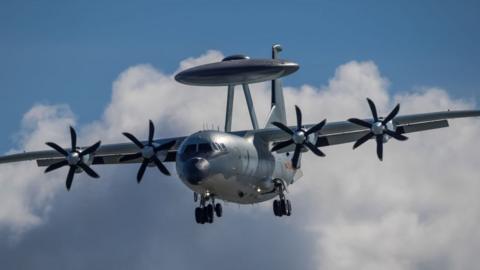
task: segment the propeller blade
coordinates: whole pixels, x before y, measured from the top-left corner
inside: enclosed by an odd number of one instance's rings
[[[131,154],[122,156],[119,160],[119,162],[124,162],[140,158],[142,157],[142,154],[141,153],[137,153],[135,154]]]
[[[397,133],[387,129],[385,129],[384,132],[388,135],[400,141],[404,141],[408,139],[409,138],[399,133]]]
[[[155,152],[161,151],[163,150],[167,150],[174,146],[176,142],[176,140],[172,140],[174,141],[171,141],[167,143],[161,145],[155,148],[154,147]]]
[[[353,147],[353,149],[355,149],[364,143],[369,140],[373,137],[374,137],[374,134],[371,132],[369,132],[369,133],[362,137],[358,140],[355,143]]]
[[[94,178],[99,178],[99,175],[92,169],[87,165],[85,163],[81,162],[80,162],[76,165],[78,166],[90,176]]]
[[[52,164],[46,168],[45,173],[47,173],[51,171],[55,170],[64,166],[68,165],[68,161],[66,160],[62,160],[62,161]]]
[[[290,135],[293,135],[294,133],[294,132],[282,123],[278,122],[272,122],[272,126],[273,125],[277,127]]]
[[[319,131],[323,128],[326,123],[326,119],[323,120],[323,121],[310,128],[310,129],[305,132],[306,137],[307,136],[313,133],[315,133]]]
[[[98,142],[82,151],[79,155],[81,156],[85,156],[85,155],[94,153],[99,147],[101,143],[101,141],[98,141]]]
[[[301,111],[298,106],[295,105],[296,114],[297,120],[297,129],[299,129],[299,131],[302,127],[302,115]]]
[[[140,183],[142,179],[145,172],[147,166],[149,162],[149,160],[145,159],[144,159],[141,165],[137,174],[137,182]]]
[[[308,141],[307,141],[304,143],[307,148],[311,151],[318,156],[324,157],[326,155],[311,143]]]
[[[385,125],[389,122],[395,118],[398,113],[400,108],[400,104],[397,104],[396,106],[390,113],[382,122],[383,125]]]
[[[73,180],[74,175],[76,168],[75,170],[75,166],[70,166],[66,180],[66,187],[68,191],[70,190]]]
[[[122,134],[125,136],[133,142],[138,148],[143,149],[144,146],[136,137],[129,133],[125,132]]]
[[[378,135],[376,136],[377,148],[377,155],[381,162],[383,159],[383,135]]]
[[[282,141],[276,144],[275,145],[271,150],[271,152],[273,152],[277,151],[294,143],[294,142],[291,138],[290,140],[284,141]]]
[[[73,127],[71,126],[70,125],[71,141],[71,150],[74,151],[76,150],[77,136],[75,131]]]
[[[153,161],[156,165],[159,170],[164,174],[168,176],[170,176],[170,174],[168,170],[162,163],[158,158],[159,157],[155,156],[151,159],[153,159]]]
[[[294,168],[298,168],[298,164],[301,152],[301,150],[303,146],[301,145],[296,145],[294,153],[292,160],[292,166],[293,164]]]
[[[154,130],[155,130],[153,122],[150,119],[149,122],[149,129],[148,144],[150,144],[151,145],[153,141],[154,134]]]
[[[371,110],[374,121],[374,122],[378,122],[378,116],[375,104],[374,103],[371,99],[367,98],[367,101]]]
[[[58,152],[65,156],[68,156],[68,152],[63,149],[63,148],[56,144],[52,142],[47,142],[46,145],[47,145],[54,149]]]
[[[372,125],[372,124],[363,120],[362,120],[355,118],[351,118],[347,120],[350,122],[361,126],[362,126],[366,128],[371,129]]]

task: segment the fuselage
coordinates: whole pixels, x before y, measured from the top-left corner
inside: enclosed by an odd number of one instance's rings
[[[220,199],[243,204],[250,204],[268,200],[278,195],[275,191],[273,179],[279,179],[288,185],[293,182],[296,171],[292,166],[287,153],[279,154],[270,152],[268,143],[260,139],[256,139],[252,136],[242,137],[233,134],[216,131],[200,131],[186,138],[179,147],[176,158],[176,169],[182,182],[195,192],[202,194],[211,194]]]

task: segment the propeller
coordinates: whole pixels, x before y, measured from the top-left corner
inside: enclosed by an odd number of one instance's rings
[[[298,106],[295,106],[297,122],[297,126],[295,130],[292,130],[286,126],[282,123],[278,122],[272,122],[272,124],[291,136],[289,140],[278,142],[270,151],[277,151],[290,145],[295,144],[294,154],[292,158],[292,163],[295,168],[298,168],[299,161],[301,152],[304,147],[308,149],[318,156],[324,157],[326,155],[321,151],[313,144],[308,140],[308,136],[312,134],[321,130],[326,123],[326,119],[319,123],[308,129],[305,129],[302,124],[302,115],[301,111]]]
[[[67,190],[70,190],[73,180],[74,174],[77,169],[80,169],[84,171],[90,176],[98,179],[99,175],[85,163],[84,156],[92,154],[100,147],[101,141],[98,142],[83,150],[79,149],[77,146],[77,136],[74,128],[70,126],[71,144],[71,150],[66,150],[52,142],[47,142],[46,144],[61,154],[65,157],[65,159],[56,163],[52,164],[46,168],[45,173],[55,170],[68,165],[70,167],[67,176],[66,182],[66,186]]]
[[[150,119],[149,124],[149,134],[147,143],[145,144],[139,141],[136,137],[129,133],[125,132],[122,134],[125,136],[135,144],[140,150],[140,151],[134,154],[125,155],[119,159],[120,162],[124,162],[140,158],[144,158],[137,174],[137,182],[140,183],[147,167],[152,161],[162,173],[166,175],[171,175],[167,169],[159,159],[156,155],[157,152],[170,149],[176,142],[175,140],[166,143],[158,146],[154,146],[153,142],[154,132],[155,128],[153,123]]]
[[[369,129],[371,131],[359,139],[354,143],[353,149],[358,147],[370,139],[375,137],[377,146],[377,155],[380,160],[383,160],[383,147],[385,135],[387,135],[400,141],[404,141],[408,139],[407,137],[403,135],[395,129],[395,131],[389,129],[388,124],[396,117],[398,113],[400,108],[400,104],[397,104],[393,110],[384,119],[380,119],[378,116],[375,104],[371,99],[367,98],[368,103],[373,117],[373,123],[368,122],[360,119],[354,118],[348,119],[348,121],[355,124]]]

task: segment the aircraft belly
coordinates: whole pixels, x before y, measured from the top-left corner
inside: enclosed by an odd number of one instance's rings
[[[189,188],[198,193],[203,194],[207,192],[214,194],[217,199],[242,204],[250,204],[257,203],[269,200],[275,197],[275,193],[262,194],[257,191],[256,185],[252,184],[260,180],[249,177],[239,176],[238,175],[234,176],[226,177],[222,174],[215,174],[217,175],[212,175],[202,181],[197,185],[192,185],[184,180],[184,182]]]

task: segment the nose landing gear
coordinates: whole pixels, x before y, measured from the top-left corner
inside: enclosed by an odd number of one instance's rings
[[[285,194],[286,188],[284,183],[280,180],[276,181],[275,182],[275,188],[279,195],[279,199],[277,201],[277,199],[273,201],[273,211],[275,215],[276,216],[280,217],[286,215],[286,216],[290,216],[292,212],[292,209],[290,200],[286,199]]]
[[[213,195],[201,195],[200,198],[200,206],[195,208],[195,219],[198,224],[213,223],[214,219],[214,216],[221,217],[223,213],[222,205],[219,203],[215,203],[215,199]],[[195,194],[195,198],[197,198],[196,192]]]

